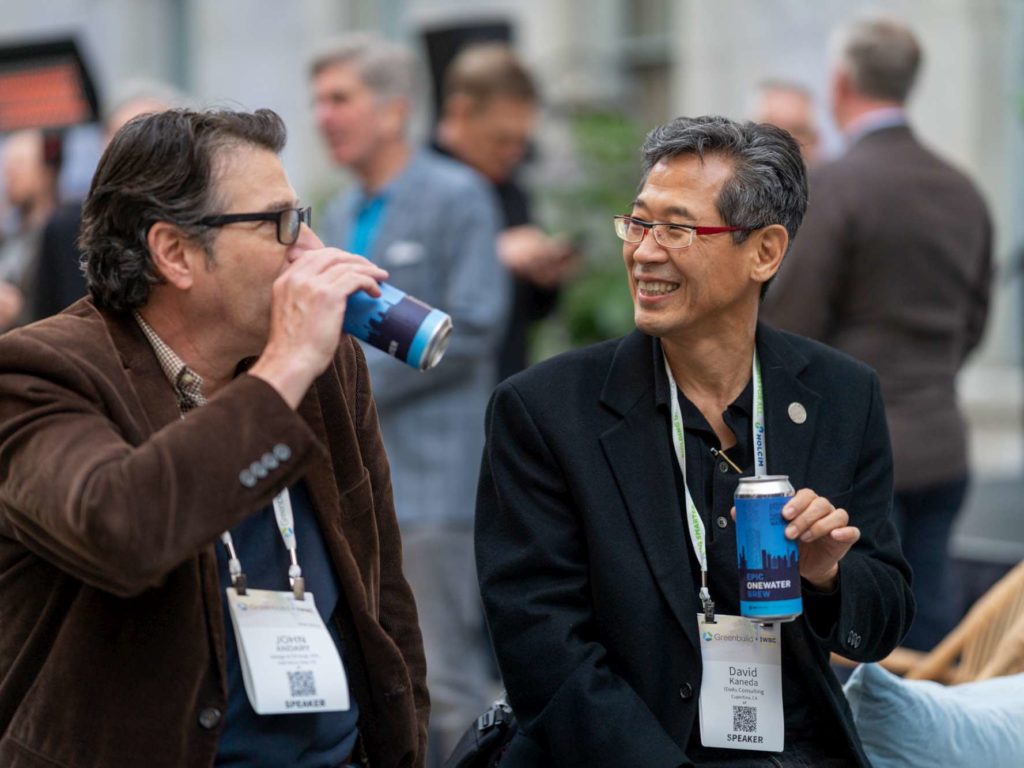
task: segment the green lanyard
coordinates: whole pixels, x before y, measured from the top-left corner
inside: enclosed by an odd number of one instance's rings
[[[671,430],[675,456],[683,479],[687,523],[692,546],[701,570],[701,586],[698,596],[709,622],[713,621],[714,607],[708,587],[706,541],[705,526],[689,490],[686,478],[686,458],[684,424],[678,400],[678,389],[667,359],[662,352],[670,390]],[[752,436],[755,464],[755,476],[767,475],[767,459],[766,455],[763,389],[758,357],[755,349],[752,364],[753,402]]]

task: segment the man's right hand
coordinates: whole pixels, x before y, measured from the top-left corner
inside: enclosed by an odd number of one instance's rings
[[[375,297],[380,295],[379,283],[387,279],[388,273],[365,258],[333,248],[327,248],[311,232],[288,251],[290,263],[274,283],[269,337],[265,349],[248,373],[262,378],[275,387],[292,408],[296,408],[315,378],[327,368],[340,342],[347,299],[354,292],[363,290]]]

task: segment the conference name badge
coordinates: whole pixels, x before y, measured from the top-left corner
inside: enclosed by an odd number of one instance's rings
[[[706,623],[704,614],[697,614],[703,670],[699,707],[700,725],[702,745],[709,747],[777,752],[784,750],[784,720],[781,675],[781,650],[779,624],[761,625],[739,616],[717,615],[715,623]]]
[[[335,644],[315,607],[313,594],[306,592],[302,600],[295,599],[294,593],[251,589],[240,596],[233,587],[228,587],[227,594],[232,623],[236,637],[245,690],[254,711],[261,715],[349,710],[350,704],[347,678]]]

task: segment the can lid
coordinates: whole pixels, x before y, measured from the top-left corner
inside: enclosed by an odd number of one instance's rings
[[[449,345],[453,329],[453,325],[450,317],[446,315],[438,324],[431,337],[424,352],[420,367],[424,371],[434,367],[441,361]]]
[[[759,476],[740,477],[740,483],[749,483],[788,482],[789,478],[787,475],[763,475]]]

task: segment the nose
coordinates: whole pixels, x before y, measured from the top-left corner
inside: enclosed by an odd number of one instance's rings
[[[295,243],[288,247],[287,252],[287,258],[291,263],[297,259],[306,251],[321,249],[325,247],[323,242],[309,226],[303,222],[301,223],[298,237]]]
[[[635,245],[632,257],[635,262],[646,263],[654,263],[666,261],[668,257],[667,251],[661,246],[657,242],[651,230],[645,229],[644,234],[640,242]]]

